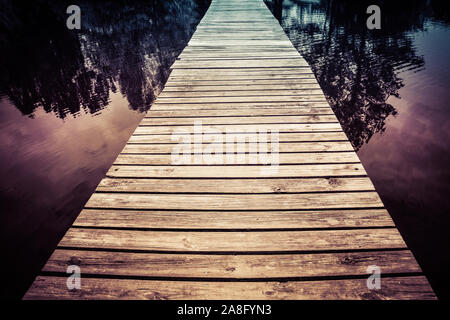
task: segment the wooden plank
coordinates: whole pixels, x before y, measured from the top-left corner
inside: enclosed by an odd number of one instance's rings
[[[192,75],[192,71],[190,74],[185,74],[175,75],[170,79],[171,83],[191,81],[200,82],[208,82],[212,84],[225,81],[239,83],[245,82],[268,81],[276,82],[287,81],[291,82],[296,81],[308,83],[314,79],[314,75],[308,73],[292,72],[282,74],[274,72],[267,72],[251,73],[238,72],[232,73],[221,73],[216,76],[208,73]]]
[[[84,278],[82,290],[68,290],[66,285],[67,277],[51,277],[39,276],[25,296],[25,300],[34,299],[85,299],[136,299],[153,300],[182,299],[203,300],[207,299],[220,300],[253,300],[312,299],[365,299],[369,300],[380,299],[436,299],[424,276],[408,277],[396,277],[383,279],[382,290],[369,290],[366,283],[367,279],[332,280],[318,281],[260,282],[204,282],[186,281],[140,280]]]
[[[311,78],[315,77],[308,67],[269,67],[261,67],[247,68],[243,66],[235,68],[224,68],[216,67],[218,68],[192,69],[172,69],[171,74],[174,77],[182,77],[186,79],[196,78],[200,80],[205,77],[212,76],[215,74],[223,76],[234,77],[244,76],[250,78],[266,77],[281,78],[288,78],[288,76],[296,76],[300,78]],[[231,62],[235,61],[221,60],[219,61]],[[216,75],[215,80],[221,80]]]
[[[250,52],[256,50],[269,46],[277,46],[283,49],[289,49],[293,47],[287,45],[285,41],[281,40],[282,41],[272,40],[258,40],[240,39],[232,40],[234,39],[226,40],[228,39],[218,41],[210,44],[210,40],[198,40],[187,45],[197,49],[202,49],[206,46],[215,46],[228,47],[229,49],[245,47],[252,47]],[[255,65],[256,68],[261,66]]]
[[[180,152],[180,150],[185,153],[199,154],[206,153],[213,145],[216,151],[220,148],[224,159],[226,152],[238,153],[261,152],[272,152],[276,149],[271,143],[271,136],[269,132],[267,136],[267,143],[262,142],[232,143],[226,143],[225,138],[221,135],[210,135],[206,137],[198,138],[203,140],[203,144],[194,144],[194,139],[187,135],[179,136],[174,135],[172,138],[173,143],[165,144],[148,144],[142,143],[134,144],[128,143],[125,147],[122,152],[129,154],[133,153],[146,154],[170,154],[175,151]],[[338,141],[336,142],[309,142],[279,143],[277,146],[278,152],[332,152],[353,151],[353,148],[348,141]],[[264,163],[262,157],[258,156],[258,163]],[[191,141],[193,145],[185,143],[187,140]],[[266,160],[265,165],[269,162]],[[183,145],[178,144],[177,141]],[[240,164],[247,164],[245,162]]]
[[[178,80],[211,80],[222,81],[225,79],[238,80],[243,79],[256,80],[260,78],[272,80],[280,79],[282,80],[291,78],[295,79],[297,78],[314,79],[314,75],[309,69],[301,67],[297,68],[272,68],[269,67],[265,68],[257,68],[249,69],[245,68],[231,69],[218,69],[196,70],[195,72],[190,69],[174,69],[171,73],[171,81]]]
[[[339,123],[296,123],[292,124],[286,123],[280,124],[266,124],[262,125],[248,124],[233,124],[223,125],[203,126],[203,132],[211,132],[218,133],[216,132],[236,133],[244,133],[259,132],[263,129],[271,132],[276,131],[284,133],[297,132],[306,132],[341,131],[342,129]],[[135,134],[174,134],[178,135],[184,133],[193,133],[194,125],[190,127],[168,126],[140,126],[135,130]]]
[[[277,83],[272,84],[260,84],[228,85],[193,85],[173,87],[167,87],[161,94],[165,93],[182,92],[202,92],[209,91],[207,92],[218,91],[245,91],[249,92],[258,91],[263,91],[292,90],[297,90],[301,92],[312,89],[320,89],[319,85],[312,83],[307,84],[299,83],[289,83],[285,84]]]
[[[294,133],[279,133],[278,138],[280,143],[289,142],[313,142],[320,141],[348,141],[346,135],[342,132],[310,132],[298,133],[292,132]],[[157,135],[141,134],[134,134],[129,138],[129,143],[173,143],[172,134]],[[250,133],[230,133],[228,135],[229,139],[237,139],[235,138],[247,139],[253,135]],[[306,155],[298,155],[299,160]],[[183,135],[181,134],[174,134],[175,137]],[[195,137],[193,132],[191,136],[193,140]]]
[[[285,108],[281,109],[277,108],[261,108],[255,109],[249,108],[237,109],[219,110],[211,109],[192,111],[194,110],[153,110],[146,114],[145,118],[186,118],[190,119],[194,118],[211,117],[220,117],[224,118],[229,117],[237,117],[241,116],[252,117],[259,117],[263,116],[267,117],[278,116],[283,116],[285,115],[290,116],[297,115],[295,116],[308,115],[335,115],[329,108],[321,107],[310,108],[306,107],[298,107],[294,108]]]
[[[194,54],[198,54],[202,52],[207,53],[236,53],[258,53],[258,51],[263,52],[277,54],[291,53],[295,52],[291,46],[286,45],[274,47],[270,46],[259,45],[245,46],[228,46],[225,44],[212,44],[210,45],[191,45],[185,48],[183,52],[187,55],[194,53]],[[240,26],[236,25],[230,29],[248,28],[248,26]],[[217,28],[221,28],[218,25]]]
[[[172,65],[172,69],[196,69],[219,68],[274,68],[278,67],[285,68],[289,67],[293,68],[302,67],[310,67],[305,60],[299,57],[296,58],[279,60],[269,59],[271,60],[260,60],[246,59],[230,61],[226,60],[214,61],[202,61],[201,63],[195,62],[191,62],[182,60],[178,60]],[[252,42],[253,40],[244,39],[241,41],[248,42]],[[221,41],[227,42],[229,40],[221,38]],[[195,41],[196,44],[201,41]]]
[[[208,60],[232,60],[245,58],[252,59],[281,59],[298,57],[298,53],[293,53],[289,51],[280,52],[276,51],[270,51],[260,52],[260,55],[257,51],[252,52],[246,51],[218,51],[206,50],[202,52],[198,50],[192,50],[189,52],[184,52],[176,59],[187,61],[193,61],[198,59],[199,61]]]
[[[300,56],[298,52],[288,45],[278,46],[279,47],[269,46],[265,47],[261,45],[245,46],[232,46],[222,45],[215,43],[208,46],[191,45],[186,47],[183,52],[184,55],[198,54],[202,48],[206,50],[206,54],[211,52],[215,53],[217,52],[252,53],[256,53],[259,49],[263,55],[268,53],[272,53],[276,56],[286,53],[290,54],[294,54],[298,57]],[[231,25],[227,26],[223,26],[215,25],[210,26],[210,32],[205,33],[206,35],[210,35],[214,34],[214,30],[220,30],[222,29],[229,30],[238,34],[242,34],[244,31],[240,32],[240,29],[250,29],[252,26],[244,25]],[[271,29],[261,28],[255,32],[260,32],[266,34],[274,32]],[[283,36],[279,31],[274,34],[278,36],[280,35]]]
[[[59,247],[134,250],[146,251],[181,252],[278,252],[356,250],[383,249],[387,248],[398,249],[407,248],[396,228],[368,229],[338,230],[301,231],[265,232],[257,231],[247,232],[189,231],[154,231],[71,228],[60,242]]]
[[[298,53],[293,53],[288,50],[272,51],[268,50],[259,54],[257,52],[265,49],[261,48],[252,48],[252,50],[240,50],[235,47],[232,49],[213,50],[207,47],[200,48],[194,49],[188,53],[184,53],[177,58],[176,61],[190,62],[197,61],[200,63],[206,61],[212,62],[217,61],[233,61],[249,59],[257,61],[276,60],[293,59],[299,57]],[[285,67],[277,67],[280,69]]]
[[[365,177],[354,177],[352,178],[320,178],[298,179],[227,179],[221,181],[217,179],[150,179],[104,178],[97,187],[97,191],[106,192],[135,192],[158,193],[289,193],[312,192],[343,191],[364,191],[375,190],[369,178]]]
[[[384,209],[337,210],[293,211],[229,211],[225,212],[217,211],[184,211],[180,210],[170,211],[164,211],[97,209],[84,209],[76,220],[73,225],[77,227],[94,227],[148,229],[202,229],[206,230],[217,229],[229,229],[233,230],[244,229],[249,230],[272,229],[285,229],[334,228],[379,227],[394,227],[393,221]],[[103,219],[98,219],[99,215]]]
[[[86,208],[112,208],[135,209],[162,210],[289,210],[359,208],[382,208],[383,205],[376,192],[357,192],[337,193],[313,193],[291,194],[242,194],[238,196],[230,194],[149,194],[123,193],[94,193],[86,204]]]
[[[276,32],[266,32],[262,31],[257,34],[250,34],[243,32],[238,32],[232,35],[224,34],[221,38],[221,40],[256,40],[279,41],[279,38],[282,33],[280,32],[274,33]],[[206,41],[211,40],[211,33],[206,33],[203,35],[194,35],[191,39],[191,43]],[[297,54],[296,58],[300,58]]]
[[[211,91],[186,91],[171,92],[169,91],[163,92],[157,97],[160,99],[170,98],[199,97],[237,97],[244,96],[246,97],[257,96],[315,96],[319,95],[321,96],[324,94],[320,88],[315,89],[299,89],[291,90],[287,89],[283,90],[265,90],[257,91],[243,90],[227,91],[223,90]]]
[[[322,277],[333,276],[352,276],[359,275],[367,278],[367,265],[377,265],[383,271],[383,275],[388,275],[394,273],[412,273],[421,272],[412,254],[408,250],[390,251],[346,253],[306,254],[244,255],[215,255],[193,254],[168,254],[90,251],[80,250],[63,250],[57,249],[43,268],[43,272],[51,272],[66,273],[67,267],[75,262],[87,274],[151,277],[237,279],[288,278]]]
[[[179,118],[175,117],[145,118],[141,121],[140,126],[148,125],[153,126],[157,125],[162,126],[167,126],[194,125],[194,121],[200,122],[205,125],[213,125],[220,124],[218,125],[239,124],[257,124],[290,123],[334,123],[339,122],[334,114],[332,115],[294,115],[272,116],[269,117],[265,116],[260,117],[256,116],[248,117],[211,117],[191,118],[181,117]]]
[[[184,103],[205,103],[224,102],[228,103],[239,102],[286,102],[309,101],[314,101],[318,102],[326,100],[322,93],[313,97],[311,96],[246,96],[212,97],[193,97],[171,98],[162,98],[157,100],[165,103],[172,103],[176,104],[181,102]]]
[[[336,163],[356,163],[360,160],[354,152],[323,152],[319,153],[280,153],[278,156],[279,165],[290,164],[306,164],[325,163],[329,164]],[[169,165],[167,164],[178,165],[174,161],[171,154],[122,154],[119,155],[114,164],[117,165]],[[260,157],[256,158],[256,164],[265,164],[268,162]],[[192,164],[195,164],[195,159],[191,156],[187,158],[190,159]],[[226,159],[222,160],[226,163]]]
[[[268,29],[261,29],[254,31],[258,35],[249,35],[247,31],[241,30],[237,27],[225,28],[234,34],[235,39],[255,40],[259,39],[263,40],[265,36],[269,40],[275,40],[284,34],[282,32]],[[211,26],[211,28],[209,31],[205,31],[203,35],[194,35],[191,39],[194,41],[203,40],[209,40],[214,35],[216,31],[221,29],[224,27],[215,26]],[[300,58],[299,54],[291,51],[293,50],[286,45],[283,45],[281,52],[274,51],[274,48],[272,47],[267,52],[272,52],[277,56],[286,53],[290,54],[290,58]],[[180,57],[189,56],[193,53],[196,53],[195,46],[194,42],[186,51],[183,56],[180,55]],[[220,49],[219,46],[216,42],[213,46],[217,49],[213,52],[219,51],[221,52],[226,49],[222,46]],[[251,47],[245,47],[245,49],[237,50],[235,52],[246,52],[250,51]],[[248,26],[242,26],[243,29],[249,30]],[[224,36],[228,39],[234,39],[229,36]],[[229,52],[233,52],[231,48],[227,48]],[[264,57],[264,53],[268,54],[266,52],[262,52],[262,56]]]
[[[185,52],[196,51],[203,49],[207,49],[211,51],[231,51],[235,50],[237,52],[239,51],[254,52],[259,49],[266,49],[263,51],[270,52],[292,52],[290,53],[297,52],[292,45],[286,44],[286,43],[280,46],[264,46],[261,42],[261,44],[246,45],[236,46],[230,46],[226,44],[222,44],[215,42],[208,45],[188,45],[184,50]],[[231,30],[237,30],[247,28],[255,27],[254,25],[229,23],[228,26],[221,24],[210,25],[211,31],[215,29],[219,30],[224,27],[227,27]],[[271,30],[262,28],[260,31],[266,32]],[[278,31],[276,34],[280,34]]]
[[[190,165],[178,166],[150,166],[128,165],[113,165],[108,172],[107,176],[111,177],[176,178],[252,178],[259,177],[263,178],[267,176],[282,178],[325,177],[352,176],[367,175],[361,164],[305,164],[303,165],[285,165],[275,166],[271,169],[263,165],[216,165],[209,167],[207,171],[201,166]],[[199,165],[206,161],[200,156]],[[195,163],[194,156],[192,162]],[[246,155],[247,159],[250,156]]]
[[[243,107],[249,109],[259,109],[261,108],[272,109],[276,108],[281,109],[286,109],[294,107],[305,108],[323,108],[326,106],[326,102],[321,101],[317,102],[309,101],[301,101],[299,102],[257,102],[241,103],[237,102],[233,103],[213,103],[209,104],[201,103],[180,103],[176,104],[159,102],[155,102],[152,106],[151,111],[158,110],[193,110],[238,110]]]
[[[250,68],[240,67],[235,69],[223,68],[209,68],[204,70],[200,69],[182,69],[172,69],[171,74],[172,80],[181,77],[185,80],[192,79],[202,80],[206,77],[212,77],[216,80],[222,80],[225,76],[237,78],[239,77],[256,78],[260,77],[288,78],[288,76],[313,79],[315,78],[311,70],[307,67],[299,67],[295,68],[291,67],[287,68],[277,67],[270,67]]]
[[[279,41],[279,39],[282,34],[281,32],[262,32],[256,35],[250,32],[241,32],[231,35],[223,35],[220,40],[229,41],[239,41],[246,40],[251,41],[256,40],[275,41]],[[211,34],[206,34],[204,35],[195,35],[191,38],[191,42],[194,46],[196,42],[202,42],[211,40]],[[296,58],[300,58],[301,61],[301,57],[297,56]]]
[[[272,40],[280,40],[278,36],[282,35],[282,30],[277,31],[274,29],[269,30],[259,29],[258,31],[254,31],[250,32],[246,31],[242,31],[233,33],[234,34],[225,33],[220,37],[223,39],[231,39],[229,40],[238,39],[254,39],[254,40],[258,39],[265,40],[263,39]],[[208,33],[205,29],[203,32],[198,32],[194,34],[191,38],[191,40],[211,40],[211,34],[217,33],[217,28],[213,28]]]
[[[165,87],[168,90],[172,90],[177,88],[175,87],[196,86],[201,86],[205,87],[210,86],[243,86],[272,85],[278,85],[283,84],[287,86],[296,85],[294,84],[303,85],[317,85],[316,80],[308,76],[304,78],[288,79],[283,80],[285,81],[268,79],[264,80],[241,79],[235,80],[226,80],[220,79],[210,80],[186,79],[178,78],[178,81],[171,78],[167,81]],[[329,108],[328,103],[325,107]]]

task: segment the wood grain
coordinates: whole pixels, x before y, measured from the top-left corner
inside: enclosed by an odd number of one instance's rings
[[[400,299],[421,300],[436,299],[424,276],[387,278],[383,280],[383,286],[381,290],[367,290],[366,279],[306,281],[270,282],[211,282],[140,280],[112,279],[89,278],[83,279],[83,286],[81,290],[68,290],[66,284],[66,277],[49,277],[39,276],[25,296],[26,300],[37,299],[107,299],[180,300],[202,300],[206,299],[221,300],[328,300],[332,299],[349,300],[395,300]]]
[[[281,179],[277,178],[271,179],[226,179],[221,181],[217,179],[157,179],[143,178],[139,179],[131,178],[104,178],[98,186],[97,191],[106,192],[129,192],[152,193],[254,193],[292,193],[311,192],[346,191],[363,191],[374,190],[374,187],[369,178],[365,177],[351,177],[347,178],[323,178],[291,179]]]
[[[394,227],[392,220],[384,209],[334,210],[292,211],[211,211],[191,211],[175,210],[169,211],[147,210],[87,209],[85,207],[72,226],[81,227],[152,229],[210,230],[241,229],[250,230],[273,229],[284,229],[341,228],[384,227]],[[103,219],[98,219],[99,215]]]
[[[217,255],[195,254],[166,254],[122,252],[108,252],[104,251],[96,252],[81,250],[67,250],[57,249],[43,269],[46,272],[66,273],[67,267],[75,263],[87,274],[151,277],[237,279],[290,278],[367,275],[367,265],[378,265],[385,275],[393,273],[410,273],[421,272],[412,254],[408,250],[390,251],[344,253],[291,254],[257,255]]]
[[[250,232],[192,231],[150,231],[71,228],[60,242],[59,247],[107,249],[183,252],[271,252],[351,250],[383,249],[387,248],[398,249],[407,248],[398,231],[394,228],[339,230],[300,231],[254,231]]]

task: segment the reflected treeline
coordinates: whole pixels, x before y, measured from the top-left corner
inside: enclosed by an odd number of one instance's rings
[[[448,18],[448,4],[444,1],[365,1],[323,0],[311,1],[265,0],[268,6],[279,21],[295,46],[311,66],[328,100],[356,150],[369,140],[374,133],[384,131],[386,117],[398,114],[394,107],[385,101],[391,96],[399,97],[398,91],[403,85],[400,72],[410,70],[419,70],[424,67],[424,59],[416,54],[410,31],[423,29],[425,20],[429,17],[437,18],[444,21]],[[370,4],[378,4],[381,9],[381,30],[367,30],[366,23],[368,16],[365,11]]]
[[[94,1],[78,1],[77,5],[81,8],[81,30],[69,30],[66,26],[66,7],[72,3],[68,1],[34,1],[0,0],[2,5],[0,18],[0,94],[8,97],[23,114],[33,116],[35,109],[41,107],[47,112],[52,112],[62,118],[70,114],[77,114],[81,109],[94,114],[109,104],[111,92],[119,91],[128,101],[131,109],[143,111],[147,110],[163,86],[170,72],[169,68],[189,40],[196,26],[206,11],[210,1],[206,0]]]

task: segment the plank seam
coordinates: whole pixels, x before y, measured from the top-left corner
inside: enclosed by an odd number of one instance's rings
[[[149,281],[156,280],[164,281],[205,282],[289,282],[294,281],[298,282],[315,281],[343,280],[358,279],[367,279],[369,274],[342,275],[324,276],[277,277],[259,278],[226,278],[210,277],[212,278],[202,277],[178,277],[156,276],[132,275],[121,275],[117,274],[113,275],[109,274],[97,274],[83,273],[83,278],[106,279],[115,279],[138,280],[145,280]],[[382,273],[380,278],[416,277],[423,276],[423,272],[414,272],[392,273]],[[42,276],[55,277],[62,277],[67,278],[67,274],[62,272],[43,271],[40,275]]]

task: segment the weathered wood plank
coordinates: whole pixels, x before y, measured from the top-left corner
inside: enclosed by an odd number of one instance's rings
[[[208,117],[218,118],[239,117],[252,117],[250,118],[289,116],[303,116],[307,115],[311,116],[316,115],[334,115],[330,109],[325,107],[298,107],[296,108],[257,108],[259,109],[251,108],[219,110],[214,109],[198,110],[195,111],[191,110],[153,110],[145,115],[145,118],[151,119],[154,118],[186,118],[188,119]]]
[[[244,79],[236,80],[213,80],[209,81],[193,79],[184,79],[173,80],[170,77],[165,87],[168,90],[176,89],[180,87],[195,87],[197,86],[206,88],[207,87],[216,87],[220,86],[225,88],[232,86],[247,86],[249,87],[254,86],[277,85],[284,84],[287,86],[295,85],[295,84],[307,86],[310,85],[318,85],[315,79],[310,78],[288,79],[284,81],[278,80],[269,80],[271,79],[261,80]],[[325,104],[326,107],[329,108],[329,104]]]
[[[263,124],[286,123],[334,123],[339,122],[334,114],[332,115],[299,115],[267,116],[237,117],[209,117],[193,118],[181,117],[179,118],[175,117],[145,118],[141,121],[140,126],[157,126],[155,125],[164,126],[195,125],[194,120],[204,125],[209,125],[248,124]],[[265,129],[263,125],[261,129]]]
[[[275,83],[281,83],[285,81],[287,83],[295,82],[302,83],[312,83],[316,80],[314,75],[307,67],[289,68],[275,68],[271,67],[263,68],[253,68],[247,69],[243,67],[242,68],[228,69],[197,69],[193,70],[185,69],[175,69],[171,71],[171,75],[169,81],[173,82],[184,81],[216,81],[233,80],[237,82],[240,81],[261,80],[262,76],[267,81],[271,81]],[[222,75],[220,77],[214,77],[213,73]],[[235,61],[233,60],[223,59],[219,61]],[[205,77],[210,77],[207,79],[201,79]],[[229,79],[223,78],[228,76]]]
[[[193,52],[185,54],[180,55],[178,59],[186,61],[195,61],[193,60],[204,61],[228,60],[245,59],[253,59],[257,60],[266,59],[287,59],[299,56],[297,54],[291,54],[287,52],[275,53],[277,52],[263,52],[259,56],[257,52],[242,52],[230,51],[226,52],[220,51],[212,51],[211,50],[204,52]]]
[[[213,44],[227,46],[231,47],[236,46],[255,46],[253,45],[262,46],[283,46],[287,48],[289,48],[289,47],[284,40],[251,40],[229,39],[225,39],[212,43],[208,40],[202,40],[194,41],[188,45],[192,46],[196,46],[215,45]]]
[[[158,110],[193,110],[191,111],[200,110],[238,110],[242,108],[253,109],[258,109],[262,108],[271,109],[277,108],[278,109],[286,109],[294,107],[304,108],[329,108],[329,106],[327,107],[327,103],[322,101],[316,102],[312,101],[294,102],[255,102],[241,103],[237,102],[233,103],[187,103],[180,103],[176,104],[166,103],[156,101],[152,106],[151,111]]]
[[[266,193],[289,193],[312,192],[343,191],[364,191],[375,190],[369,178],[365,177],[354,177],[352,178],[319,178],[297,179],[226,179],[222,180],[214,179],[150,179],[104,178],[97,187],[97,191],[106,192],[136,192],[159,193]]]
[[[237,90],[233,91],[227,90],[205,91],[184,91],[172,92],[168,91],[161,93],[158,97],[159,99],[172,98],[182,98],[187,97],[191,98],[196,97],[234,97],[243,96],[247,97],[254,96],[311,96],[322,96],[323,94],[322,90],[319,87],[314,89],[300,89],[270,90],[259,90],[261,91],[253,90]]]
[[[200,97],[162,98],[157,100],[161,102],[177,104],[181,102],[184,103],[220,103],[227,102],[225,103],[242,102],[286,102],[309,101],[314,101],[318,102],[326,100],[323,94],[318,94],[314,96],[267,96],[246,96],[212,97]]]
[[[276,47],[256,45],[250,46],[232,46],[220,45],[214,44],[216,45],[204,46],[199,46],[193,45],[186,47],[180,56],[180,60],[187,56],[196,55],[203,53],[207,56],[209,54],[228,54],[228,53],[237,55],[238,54],[256,54],[260,53],[276,57],[278,55],[291,54],[295,53],[297,57],[299,56],[297,52],[292,50],[291,46],[280,46]],[[243,26],[239,28],[248,28],[248,26]],[[240,27],[230,28],[235,30]]]
[[[245,279],[315,277],[338,276],[367,276],[367,266],[376,265],[383,271],[383,275],[394,273],[415,273],[421,271],[411,253],[406,250],[372,252],[309,254],[241,255],[168,254],[90,251],[80,250],[59,250],[55,251],[43,269],[43,271],[65,273],[68,267],[76,261],[78,265],[85,274],[155,277],[186,278]]]
[[[241,52],[243,53],[236,52],[234,53],[230,52],[226,54],[219,52],[211,52],[211,51],[203,55],[192,53],[190,54],[180,55],[177,60],[188,61],[205,61],[228,60],[233,60],[250,59],[259,60],[282,59],[288,59],[298,57],[298,54],[281,53],[277,54],[267,53],[266,52],[259,55],[256,53],[249,53]]]
[[[283,178],[324,177],[353,176],[367,175],[361,164],[315,164],[311,165],[305,164],[303,165],[285,165],[275,166],[251,165],[217,165],[209,167],[207,171],[201,166],[188,165],[182,166],[155,166],[123,165],[113,165],[108,172],[107,176],[111,177],[174,178],[256,178],[258,177],[263,178],[267,176]],[[200,153],[199,165],[205,162],[205,161]],[[249,154],[244,155],[248,158]],[[194,157],[192,161],[196,161]]]
[[[203,132],[213,132],[240,133],[259,132],[263,129],[271,132],[276,131],[284,133],[295,132],[306,132],[329,131],[341,131],[342,129],[339,123],[296,123],[292,124],[286,123],[281,123],[279,124],[266,124],[262,125],[248,124],[236,124],[203,126]],[[135,130],[135,134],[168,134],[193,133],[194,125],[182,127],[176,126],[140,126]],[[176,106],[180,108],[180,105]]]
[[[426,278],[422,276],[410,277],[396,277],[383,279],[382,290],[369,290],[366,283],[367,279],[334,280],[316,281],[262,282],[200,282],[190,281],[134,280],[87,278],[83,279],[83,286],[81,290],[68,290],[66,284],[66,277],[49,277],[39,276],[25,296],[25,299],[135,299],[155,300],[182,299],[202,300],[206,299],[223,300],[256,300],[271,299],[275,300],[290,299],[314,299],[319,300],[326,299],[365,299],[369,300],[380,299],[435,299],[435,295],[429,286]]]
[[[268,32],[262,31],[257,34],[250,34],[243,32],[236,32],[235,34],[231,35],[224,34],[220,39],[227,40],[266,40],[270,41],[272,40],[279,41],[279,37],[283,34],[280,32],[274,33],[276,32]],[[203,35],[194,35],[191,39],[191,43],[200,42],[207,41],[211,40],[211,33],[206,33]],[[300,58],[299,56],[294,58]]]
[[[302,231],[266,232],[256,231],[249,232],[189,231],[153,231],[70,228],[60,243],[60,247],[131,250],[185,252],[279,252],[308,251],[361,250],[393,248],[398,249],[407,248],[396,228],[368,229],[338,230]]]
[[[360,160],[354,152],[321,152],[319,153],[279,153],[278,160],[280,165],[289,164],[306,164],[325,163],[329,164],[340,163],[356,163]],[[171,154],[125,154],[123,153],[119,155],[114,164],[117,165],[179,165],[174,162]],[[267,161],[259,157],[256,160],[256,164],[267,164]],[[196,164],[193,155],[187,157],[189,163]],[[227,163],[226,159],[224,159],[224,163]]]
[[[321,90],[320,85],[313,83],[277,83],[269,85],[267,84],[262,84],[224,85],[192,85],[172,87],[166,87],[164,91],[159,95],[164,94],[177,92],[194,92],[198,93],[203,92],[219,92],[230,91],[235,92],[239,91],[252,92],[259,91],[270,92],[286,90],[296,90],[301,93],[304,92],[308,92],[308,90]]]
[[[164,210],[288,210],[358,208],[380,208],[384,206],[376,192],[362,192],[340,193],[335,193],[281,194],[243,194],[239,195],[221,194],[146,194],[124,193],[94,193],[86,205],[87,208],[112,208],[135,209]]]
[[[289,68],[279,68],[271,67],[247,69],[249,68],[240,67],[242,68],[228,69],[213,68],[207,69],[195,69],[195,73],[192,69],[174,69],[171,73],[171,80],[177,80],[180,78],[185,81],[190,79],[203,80],[212,79],[222,81],[225,79],[237,80],[242,79],[256,80],[260,78],[273,79],[283,79],[296,78],[315,79],[314,75],[307,67]]]
[[[337,210],[293,211],[254,211],[184,211],[180,210],[170,211],[164,211],[97,209],[84,209],[76,220],[73,225],[79,227],[95,227],[149,229],[202,229],[206,230],[217,229],[245,229],[249,230],[270,229],[283,229],[336,228],[377,227],[394,227],[393,221],[384,209]],[[98,219],[99,215],[103,219]]]
[[[175,151],[180,152],[180,143],[184,143],[183,152],[196,153],[206,153],[206,149],[211,149],[211,146],[216,145],[215,150],[221,149],[223,153],[228,152],[237,153],[260,152],[275,150],[275,146],[271,144],[271,135],[268,133],[266,143],[262,142],[232,143],[226,143],[225,137],[221,135],[202,136],[203,144],[194,144],[195,140],[188,136],[184,135],[180,136],[174,135],[172,143],[166,144],[147,144],[143,143],[135,144],[130,143],[126,145],[122,152],[124,153],[155,154],[169,154]],[[353,151],[354,149],[348,141],[337,141],[335,142],[311,142],[277,143],[277,149],[281,152],[318,152]],[[187,140],[193,144],[185,144]],[[260,163],[262,157],[258,157]]]
[[[341,132],[309,132],[299,133],[294,132],[290,133],[279,133],[278,136],[280,143],[289,142],[308,142],[331,141],[348,141],[345,133]],[[174,142],[171,134],[156,135],[146,134],[134,134],[129,138],[129,143],[172,143]],[[227,135],[229,139],[234,139],[238,141],[240,140],[236,138],[244,139],[248,139],[253,135],[250,133],[229,133]],[[184,134],[173,134],[176,138]],[[190,133],[193,140],[195,138],[194,133]],[[298,155],[298,158],[301,158],[306,155]]]
[[[272,59],[266,60],[259,60],[247,59],[228,61],[230,60],[208,61],[204,61],[200,63],[196,62],[192,62],[183,60],[177,60],[172,66],[173,69],[197,69],[220,68],[274,68],[278,67],[285,68],[309,67],[306,61],[300,57],[295,58],[279,60]],[[254,40],[242,39],[242,41],[247,42],[251,42]],[[221,41],[228,42],[228,39],[223,39],[222,37]],[[194,43],[200,43],[203,41],[199,40]],[[241,42],[241,40],[237,40],[236,42]],[[233,44],[236,40],[232,40]],[[274,42],[280,42],[275,40]]]

